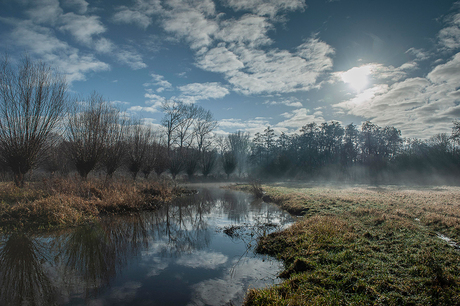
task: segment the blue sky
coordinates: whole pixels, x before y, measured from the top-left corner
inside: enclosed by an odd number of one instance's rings
[[[295,132],[308,123],[335,120],[345,125],[351,123],[359,125],[367,119],[381,126],[393,126],[401,130],[404,137],[426,138],[438,133],[451,133],[452,121],[460,118],[460,2],[441,0],[321,0],[313,1],[291,0],[133,0],[129,1],[113,0],[0,0],[0,52],[7,52],[15,61],[24,51],[34,58],[41,59],[66,75],[72,92],[84,96],[95,90],[124,110],[154,125],[160,123],[162,116],[160,106],[163,100],[174,99],[196,104],[212,111],[219,124],[218,133],[222,134],[242,130],[254,133],[270,125],[277,132]]]

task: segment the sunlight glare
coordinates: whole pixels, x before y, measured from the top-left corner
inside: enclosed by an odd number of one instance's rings
[[[350,69],[342,74],[341,77],[343,81],[344,82],[350,85],[350,87],[354,89],[358,93],[362,91],[367,85],[369,81],[368,76],[371,72],[370,66],[362,66],[360,67],[355,67]]]

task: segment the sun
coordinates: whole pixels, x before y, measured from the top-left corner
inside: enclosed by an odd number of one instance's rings
[[[355,67],[350,69],[342,74],[341,77],[343,81],[344,82],[350,85],[350,87],[354,89],[355,91],[359,93],[360,92],[366,87],[369,82],[369,80],[368,76],[371,72],[370,66],[362,66],[360,67]]]

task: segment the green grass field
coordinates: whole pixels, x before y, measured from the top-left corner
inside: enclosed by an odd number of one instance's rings
[[[261,186],[265,193],[263,199],[272,201],[289,211],[303,216],[290,229],[264,237],[259,241],[257,252],[271,255],[283,261],[285,268],[280,275],[284,280],[281,284],[269,288],[249,291],[244,305],[460,305],[460,250],[439,237],[451,237],[450,243],[460,240],[460,187],[421,188],[379,187],[312,188],[276,186]]]

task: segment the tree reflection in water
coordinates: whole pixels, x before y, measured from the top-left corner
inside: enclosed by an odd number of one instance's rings
[[[10,235],[7,239],[2,242],[2,247],[0,251],[0,301],[1,305],[56,305],[56,290],[45,270],[43,264],[48,261],[46,254],[47,246],[36,239],[21,233]]]
[[[204,189],[199,193],[195,195],[187,197],[179,198],[173,203],[164,207],[157,213],[155,222],[156,226],[156,239],[164,242],[160,244],[160,253],[164,256],[177,256],[184,253],[189,253],[195,250],[199,250],[209,245],[211,235],[207,221],[207,216],[210,212],[215,202],[212,196],[208,190]]]
[[[203,259],[192,256],[208,256],[219,268],[228,261],[227,256],[235,256],[235,251],[228,255],[215,251],[207,250],[222,220],[228,224],[261,223],[265,224],[276,221],[286,224],[285,215],[256,201],[251,203],[249,196],[236,192],[212,189],[201,189],[197,195],[180,198],[172,203],[165,205],[155,212],[148,212],[122,216],[106,216],[98,222],[62,232],[39,237],[25,234],[14,234],[1,238],[0,243],[0,305],[47,305],[73,303],[88,303],[93,299],[106,294],[119,273],[133,259],[139,263],[143,257],[152,254],[167,265],[174,265],[174,259],[186,253],[188,262],[195,262]],[[247,251],[259,233],[250,232],[250,236],[240,231],[239,239],[247,246]],[[188,267],[201,267],[201,269],[211,269],[204,265],[193,264]],[[179,266],[184,267],[186,261],[182,260]]]
[[[90,291],[93,290],[97,293],[98,289],[108,284],[116,275],[116,265],[118,260],[117,255],[117,249],[110,239],[110,237],[101,225],[97,224],[92,226],[83,226],[76,229],[66,237],[60,257],[62,258],[66,269],[67,279],[72,279],[71,275],[75,273],[82,278],[86,292],[85,296],[90,297]]]
[[[247,220],[249,211],[248,204],[248,197],[237,197],[235,192],[230,191],[226,190],[221,200],[223,210],[227,215],[229,219],[237,223],[243,222]]]

